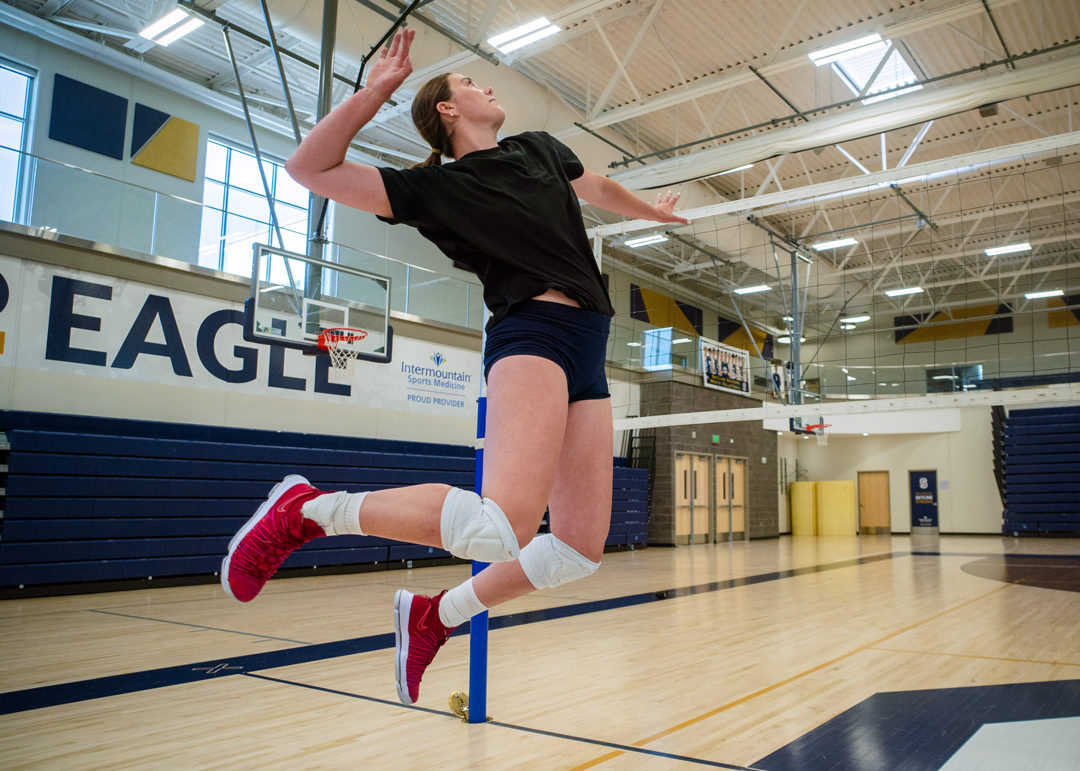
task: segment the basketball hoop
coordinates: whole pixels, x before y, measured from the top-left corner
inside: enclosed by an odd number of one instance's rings
[[[356,358],[361,352],[360,344],[368,336],[366,331],[354,328],[330,328],[322,331],[319,336],[317,344],[320,349],[328,352],[331,362],[330,381],[340,383],[351,383],[354,377]]]
[[[827,435],[825,429],[832,426],[830,424],[816,424],[806,426],[806,430],[816,436],[818,446],[826,446],[828,442]]]

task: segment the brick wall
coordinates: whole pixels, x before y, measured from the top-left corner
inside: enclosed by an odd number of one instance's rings
[[[687,425],[656,429],[656,470],[649,522],[649,544],[675,544],[674,477],[674,457],[676,452],[747,458],[747,532],[750,539],[772,538],[779,535],[779,518],[777,488],[777,434],[762,428],[760,420],[713,424]],[[641,384],[641,417],[677,413],[761,407],[760,401],[673,379],[660,378]],[[714,435],[719,436],[718,444],[711,441]]]

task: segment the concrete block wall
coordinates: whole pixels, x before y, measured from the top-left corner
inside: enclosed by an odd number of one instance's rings
[[[760,420],[717,424],[687,425],[656,429],[656,469],[649,525],[649,544],[675,545],[674,476],[674,455],[679,452],[741,457],[747,459],[747,533],[750,540],[779,536],[778,471],[778,449],[776,432],[763,430]],[[760,407],[760,401],[682,381],[670,376],[662,376],[640,384],[640,416]],[[712,437],[717,435],[720,441],[713,443]]]

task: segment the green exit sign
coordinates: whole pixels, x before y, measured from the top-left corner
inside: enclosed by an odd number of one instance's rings
[[[712,438],[712,442],[715,443],[719,443],[720,439],[719,435],[713,435]]]

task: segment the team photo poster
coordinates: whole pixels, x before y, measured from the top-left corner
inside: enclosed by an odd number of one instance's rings
[[[704,338],[700,338],[701,369],[703,374],[705,386],[716,389],[742,394],[750,393],[750,376],[749,355],[747,351]]]

